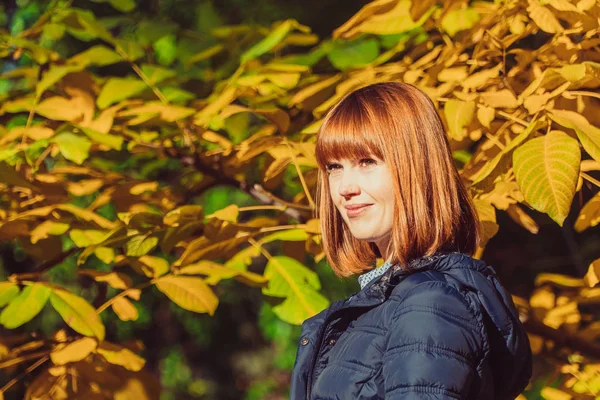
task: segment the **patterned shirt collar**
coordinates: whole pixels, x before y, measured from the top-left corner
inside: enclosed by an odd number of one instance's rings
[[[393,264],[387,261],[385,263],[378,267],[363,274],[358,277],[358,281],[362,290],[365,286],[374,279],[379,277],[385,273]]]

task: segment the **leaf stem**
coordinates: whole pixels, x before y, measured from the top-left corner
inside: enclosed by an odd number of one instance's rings
[[[28,374],[43,364],[50,358],[49,355],[45,355],[45,356],[41,358],[33,364],[26,369],[23,373],[9,381],[9,382],[0,389],[0,394],[3,394],[21,379],[22,379]]]
[[[311,208],[313,209],[315,208],[315,204],[313,200],[302,173],[293,150],[287,139],[284,138],[283,142],[286,144],[290,152],[291,157],[294,164],[306,196]]]
[[[600,187],[600,181],[599,181],[588,174],[581,172],[581,177],[594,184],[599,187]]]

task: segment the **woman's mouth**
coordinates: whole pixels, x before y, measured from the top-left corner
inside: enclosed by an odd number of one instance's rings
[[[353,218],[358,216],[364,213],[371,205],[372,204],[366,204],[358,207],[347,208],[346,211],[347,211],[347,215],[349,218]]]

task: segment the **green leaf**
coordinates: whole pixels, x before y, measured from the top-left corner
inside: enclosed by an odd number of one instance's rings
[[[140,257],[145,255],[153,249],[158,243],[158,238],[153,236],[149,237],[145,235],[138,235],[129,240],[126,244],[126,255],[134,257]]]
[[[13,329],[18,327],[29,321],[39,313],[46,303],[51,292],[49,288],[41,284],[34,283],[25,287],[21,293],[10,302],[8,306],[4,309],[0,315],[0,324],[9,329]]]
[[[366,66],[375,60],[379,55],[379,45],[376,39],[371,38],[364,40],[362,39],[350,41],[336,42],[336,46],[331,50],[327,56],[332,65],[339,70],[346,70],[352,68],[358,68]]]
[[[114,51],[103,45],[96,45],[72,57],[67,61],[71,64],[76,64],[82,67],[86,67],[90,65],[103,66],[114,64],[123,61],[122,57]]]
[[[94,142],[98,143],[103,144],[115,150],[120,150],[122,146],[123,142],[123,138],[119,136],[108,134],[110,133],[104,133],[98,132],[89,128],[79,127],[85,135],[87,135]]]
[[[97,105],[101,110],[113,104],[129,98],[138,94],[146,88],[146,84],[142,81],[134,78],[124,78],[112,77],[104,84],[96,101]]]
[[[116,9],[123,12],[129,12],[135,9],[136,5],[135,1],[133,0],[109,0],[108,2]]]
[[[532,139],[513,152],[513,166],[517,182],[527,202],[536,210],[547,213],[551,218],[561,226],[568,214],[575,191],[578,178],[581,156],[578,142],[564,133],[557,131],[552,131],[544,136]]]
[[[459,31],[471,29],[480,19],[479,15],[474,9],[468,8],[463,9],[458,9],[451,11],[445,15],[441,22],[443,30],[447,32],[450,36],[454,36]]]
[[[156,283],[157,288],[179,306],[187,310],[202,313],[207,312],[213,316],[218,304],[218,299],[203,279],[193,277],[173,276],[169,275],[158,279]]]
[[[285,256],[275,256],[270,259],[266,267],[264,275],[269,281],[268,287],[262,289],[263,294],[270,296],[286,298],[283,302],[274,307],[273,310],[279,318],[289,323],[298,325],[308,318],[315,315],[329,305],[329,301],[316,290],[320,290],[320,282],[316,273],[292,258]]]
[[[556,122],[566,128],[573,129],[576,133],[583,147],[589,155],[597,161],[600,162],[600,129],[590,124],[586,118],[582,115],[573,111],[555,109],[550,111],[549,116]]]
[[[175,34],[169,34],[162,37],[158,40],[153,43],[152,46],[155,52],[157,61],[162,65],[167,66],[171,65],[175,59],[177,55],[177,38]]]
[[[10,282],[0,282],[0,307],[3,307],[16,297],[19,294],[20,290],[18,285],[14,283]]]
[[[445,103],[444,112],[449,128],[449,133],[452,138],[458,141],[462,140],[469,135],[468,134],[466,127],[471,124],[475,115],[476,104],[471,101],[467,102],[459,100],[451,99]]]
[[[63,319],[72,329],[81,334],[87,336],[94,336],[100,341],[104,340],[105,334],[105,328],[101,321],[99,316],[94,308],[84,299],[66,290],[60,289],[52,289],[50,296],[50,301],[55,310],[60,314]]]
[[[54,137],[52,141],[57,144],[61,153],[66,159],[74,162],[77,164],[82,164],[89,156],[89,151],[91,147],[91,142],[87,139],[68,132],[64,132]]]
[[[149,64],[142,64],[141,69],[143,73],[147,76],[150,81],[154,84],[160,83],[166,79],[176,76],[176,71]]]
[[[241,62],[244,63],[252,59],[254,59],[268,52],[281,42],[294,27],[298,26],[298,24],[295,20],[289,19],[280,24],[262,40],[243,53],[241,57]]]

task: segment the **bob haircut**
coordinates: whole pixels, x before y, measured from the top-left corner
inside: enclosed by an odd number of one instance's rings
[[[334,272],[342,278],[375,268],[376,259],[382,257],[375,243],[359,240],[352,235],[332,201],[325,167],[331,160],[356,159],[375,156],[383,160],[392,171],[395,200],[393,225],[388,249],[392,262],[405,265],[414,259],[440,252],[459,252],[473,255],[479,246],[481,228],[473,202],[455,166],[444,127],[431,99],[417,87],[406,83],[382,82],[360,88],[345,97],[328,112],[317,136],[316,155],[319,170],[316,196],[318,204],[316,212],[321,221],[322,239],[324,251]]]

